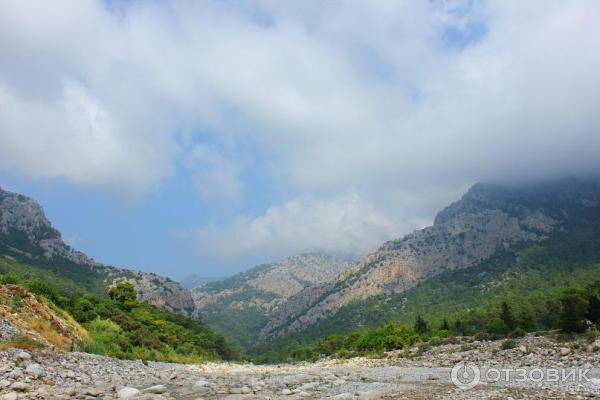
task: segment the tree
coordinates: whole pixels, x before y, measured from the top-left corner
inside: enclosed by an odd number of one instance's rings
[[[575,289],[569,289],[564,292],[560,298],[561,310],[559,317],[559,326],[563,331],[580,333],[585,331],[586,327],[586,322],[585,318],[588,310],[588,300],[586,297],[585,292]]]
[[[504,300],[501,304],[500,317],[509,332],[514,330],[516,327],[516,321],[513,315],[512,310],[509,304],[505,301]]]
[[[458,334],[465,335],[465,330],[463,326],[462,321],[459,319],[457,319],[454,324],[454,331]]]
[[[116,302],[123,308],[127,310],[130,310],[138,305],[137,298],[137,292],[134,286],[131,282],[126,281],[122,281],[111,287],[109,291],[109,295],[112,300]]]
[[[418,315],[416,320],[415,322],[414,329],[417,334],[421,335],[426,333],[429,329],[427,322],[420,316],[422,315]]]
[[[444,330],[449,331],[450,329],[449,323],[448,323],[447,319],[444,318],[441,326],[441,330]]]
[[[600,281],[596,281],[587,287],[588,297],[588,304],[586,316],[592,323],[596,324],[600,324]]]

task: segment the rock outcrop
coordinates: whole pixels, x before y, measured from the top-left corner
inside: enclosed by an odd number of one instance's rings
[[[260,265],[242,273],[237,274],[225,280],[207,283],[192,290],[197,310],[211,324],[218,328],[225,334],[236,331],[235,327],[247,324],[243,337],[232,337],[248,346],[260,330],[265,322],[294,295],[305,289],[332,281],[342,272],[353,264],[349,261],[328,255],[316,253],[307,253],[290,257],[275,263]]]

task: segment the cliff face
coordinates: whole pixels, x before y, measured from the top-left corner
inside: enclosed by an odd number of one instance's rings
[[[263,341],[306,329],[321,319],[331,316],[342,307],[354,301],[380,295],[400,293],[444,271],[469,267],[489,258],[500,250],[507,250],[520,243],[542,241],[556,229],[561,229],[562,223],[575,209],[598,204],[600,200],[600,185],[597,180],[583,181],[569,179],[543,185],[523,186],[509,186],[477,184],[466,193],[461,200],[449,206],[437,215],[434,225],[414,232],[402,238],[385,243],[375,252],[353,267],[345,271],[332,282],[306,289],[293,296],[277,310],[262,330],[259,339]]]
[[[197,309],[208,322],[245,346],[251,345],[264,325],[278,309],[284,305],[290,297],[308,288],[330,282],[351,265],[349,261],[322,254],[310,253],[291,257],[276,263],[260,265],[249,270],[221,281],[204,284],[192,290]]]
[[[0,255],[21,260],[31,264],[52,267],[55,272],[60,273],[63,267],[65,274],[68,269],[78,268],[76,274],[84,279],[100,279],[105,287],[112,285],[115,281],[126,279],[131,281],[137,288],[140,300],[145,301],[168,310],[188,315],[192,315],[194,311],[194,303],[190,293],[179,284],[167,278],[152,274],[102,265],[81,252],[74,250],[63,241],[60,232],[53,227],[39,204],[25,196],[0,189]]]

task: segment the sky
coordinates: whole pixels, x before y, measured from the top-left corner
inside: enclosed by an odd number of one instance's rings
[[[323,251],[357,258],[377,248],[383,242],[431,224],[436,213],[479,181],[535,179],[600,171],[600,1],[400,1],[318,1],[224,0],[182,1],[62,0],[50,2],[0,0],[0,186],[36,198],[68,243],[104,263],[155,272],[178,279],[190,274],[225,276],[258,264],[306,251]]]

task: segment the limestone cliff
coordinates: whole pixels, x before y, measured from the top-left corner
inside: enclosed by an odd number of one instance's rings
[[[305,289],[331,281],[351,265],[349,261],[328,255],[315,253],[308,253],[290,257],[275,263],[261,265],[221,281],[207,283],[192,290],[197,309],[209,323],[219,329],[226,335],[246,346],[251,345],[264,325],[275,312],[286,303],[287,299]]]

